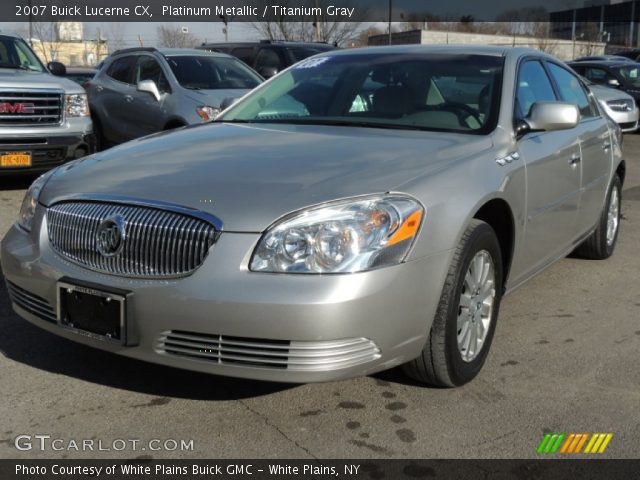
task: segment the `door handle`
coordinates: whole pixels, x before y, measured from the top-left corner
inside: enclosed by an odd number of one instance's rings
[[[569,161],[569,165],[575,168],[581,161],[581,157],[578,153],[574,153],[570,158]]]
[[[611,147],[611,143],[609,141],[605,141],[602,146],[603,150],[607,150]]]
[[[96,85],[96,90],[97,92],[101,92],[103,91],[103,87],[99,85],[97,87]]]
[[[134,101],[133,100],[133,97],[130,95],[125,95],[124,97],[125,101],[130,102]]]

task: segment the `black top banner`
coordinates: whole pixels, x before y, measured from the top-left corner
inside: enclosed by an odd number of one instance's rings
[[[0,21],[9,22],[44,21],[145,22],[197,22],[232,21],[245,22],[270,20],[279,22],[298,21],[375,22],[392,21],[396,22],[451,21],[547,21],[550,12],[582,7],[584,3],[577,0],[418,0],[111,0],[107,3],[103,0],[0,0]]]

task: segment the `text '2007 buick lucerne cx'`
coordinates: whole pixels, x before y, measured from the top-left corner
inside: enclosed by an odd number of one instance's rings
[[[367,374],[400,365],[415,379],[431,385],[456,386],[472,380],[484,364],[494,333],[502,296],[573,250],[586,257],[601,260],[612,255],[618,234],[622,182],[625,174],[617,126],[607,118],[580,79],[562,63],[546,54],[526,49],[411,46],[335,51],[309,58],[274,77],[222,113],[215,122],[143,138],[60,167],[36,180],[26,195],[19,217],[2,242],[2,266],[15,312],[55,334],[122,355],[176,367],[238,377],[291,382],[325,381]]]

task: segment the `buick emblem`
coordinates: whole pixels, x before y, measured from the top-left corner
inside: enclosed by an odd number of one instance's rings
[[[125,218],[121,215],[117,214],[109,217],[103,220],[98,227],[96,233],[96,246],[99,253],[105,257],[112,257],[120,253],[124,245],[125,237]]]

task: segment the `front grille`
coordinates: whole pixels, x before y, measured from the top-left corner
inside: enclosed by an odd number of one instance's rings
[[[49,239],[54,250],[67,259],[96,271],[110,274],[144,278],[178,277],[190,274],[201,265],[219,235],[213,225],[201,219],[185,214],[153,207],[84,201],[59,203],[47,209],[47,219]],[[125,234],[122,249],[113,256],[104,256],[98,251],[97,244],[98,227],[106,219],[118,214],[123,218]]]
[[[62,94],[56,91],[15,91],[0,91],[0,126],[31,126],[35,125],[40,126],[60,124],[62,120],[63,104],[63,98]]]
[[[636,126],[637,122],[624,122],[619,124],[620,128],[624,130],[627,129],[632,128]]]
[[[48,302],[48,301],[43,298],[29,292],[11,282],[7,281],[8,290],[11,301],[18,306],[30,313],[42,319],[53,323],[57,323],[57,316],[55,311]]]
[[[370,340],[363,338],[310,342],[246,338],[179,331],[168,331],[162,333],[157,340],[155,349],[159,353],[185,357],[220,364],[257,367],[298,371],[324,371],[350,367],[380,358],[379,348]]]

